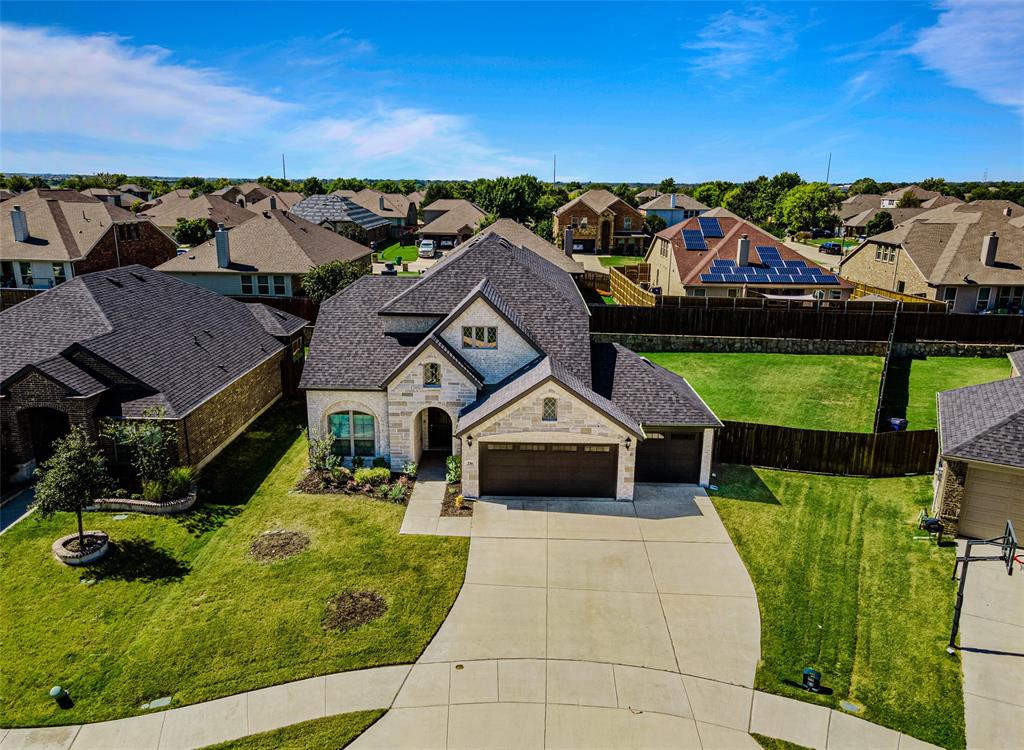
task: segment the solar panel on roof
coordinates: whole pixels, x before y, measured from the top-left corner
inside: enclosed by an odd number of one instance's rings
[[[767,254],[775,257],[779,257],[779,250],[774,246],[754,246],[759,255],[763,255]]]
[[[766,259],[765,264],[771,268],[785,268],[784,262],[780,259]]]
[[[707,273],[700,276],[701,281],[705,283],[720,283],[724,282],[724,275],[717,273]]]
[[[737,274],[727,274],[724,278],[727,283],[744,283],[748,280],[743,275]]]
[[[714,238],[724,236],[719,220],[713,217],[699,217],[698,220],[701,230],[704,236]]]
[[[839,285],[840,282],[838,278],[834,276],[826,276],[819,279],[819,283],[831,285]]]
[[[682,230],[684,247],[689,250],[707,250],[707,245],[702,234],[699,230],[689,229]]]
[[[803,260],[786,260],[783,264],[789,267],[795,267],[800,268],[807,267]]]

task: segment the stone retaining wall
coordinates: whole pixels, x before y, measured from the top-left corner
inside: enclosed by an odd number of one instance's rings
[[[86,510],[93,511],[119,511],[136,512],[153,515],[170,515],[180,513],[189,509],[194,505],[197,495],[197,486],[193,485],[189,493],[180,499],[163,502],[153,502],[139,499],[121,498],[104,498],[95,500]]]

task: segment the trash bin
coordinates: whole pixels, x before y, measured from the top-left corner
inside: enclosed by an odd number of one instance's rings
[[[821,674],[816,670],[812,668],[804,668],[802,675],[802,687],[806,690],[813,692],[818,692],[820,688]]]
[[[888,421],[894,431],[904,431],[907,429],[908,421],[904,418],[890,418]]]

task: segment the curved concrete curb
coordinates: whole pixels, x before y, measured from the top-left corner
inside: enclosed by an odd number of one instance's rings
[[[102,541],[100,547],[88,553],[74,552],[66,548],[66,543],[79,537],[77,532],[66,535],[53,542],[51,549],[55,557],[59,562],[71,566],[80,566],[87,565],[100,559],[106,555],[109,549],[109,537],[105,532],[97,530],[86,530],[84,536],[98,538]]]
[[[86,509],[90,511],[119,511],[136,512],[153,515],[171,515],[183,512],[191,508],[195,503],[197,496],[197,485],[193,484],[188,494],[180,499],[163,502],[155,502],[137,499],[123,498],[109,498],[97,499]]]

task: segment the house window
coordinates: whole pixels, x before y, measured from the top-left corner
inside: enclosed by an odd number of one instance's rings
[[[129,223],[125,224],[120,224],[116,225],[116,233],[118,241],[131,241],[139,239],[140,235],[140,224],[136,223]]]
[[[22,282],[22,287],[33,287],[34,282],[31,262],[20,262],[19,265]]]
[[[841,299],[841,292],[837,290],[829,290],[829,298],[835,300]]]
[[[956,287],[946,287],[943,292],[943,301],[950,303],[955,303],[957,294],[957,290]]]
[[[623,222],[623,226],[624,230],[632,230],[632,217],[624,217]]]
[[[881,261],[883,256],[883,247],[880,245],[876,245],[876,261]]]
[[[557,398],[544,398],[543,402],[542,415],[543,421],[557,421]]]
[[[462,349],[497,349],[497,327],[472,326],[463,326],[462,331]]]
[[[690,296],[699,297],[706,297],[706,290],[700,287],[696,287],[689,290]]]
[[[585,229],[587,228],[588,224],[588,218],[585,216],[580,218],[580,222],[579,224],[580,228]]]
[[[240,279],[241,281],[241,291],[243,295],[249,295],[253,294],[253,277],[249,275],[241,275]]]
[[[578,227],[579,225],[579,217],[575,216],[571,216],[571,225],[574,229]]]
[[[607,453],[611,451],[610,446],[604,445],[589,445],[584,448],[585,452],[595,453],[599,452],[603,453]]]
[[[53,280],[54,286],[67,280],[64,263],[52,263]]]
[[[732,298],[738,297],[738,294],[739,290],[735,288],[732,288],[728,289],[728,296]]]
[[[433,362],[425,364],[423,368],[423,384],[427,387],[440,387],[441,383],[441,368],[439,363]]]
[[[669,242],[662,240],[660,243],[660,254],[664,257],[668,257],[668,252]]]
[[[897,281],[896,288],[897,293],[904,293],[906,285],[905,281],[901,280]]]
[[[256,277],[258,294],[262,296],[267,296],[270,292],[268,277],[263,275],[261,275]]]
[[[343,457],[362,456],[374,456],[374,419],[372,415],[353,411],[346,411],[329,415],[329,430],[334,439],[333,451],[335,455]]]
[[[277,296],[283,296],[286,294],[285,283],[285,277],[280,275],[275,275],[273,278],[273,293]]]
[[[991,288],[987,287],[983,287],[978,290],[976,305],[976,310],[983,310],[988,309],[991,295]]]

